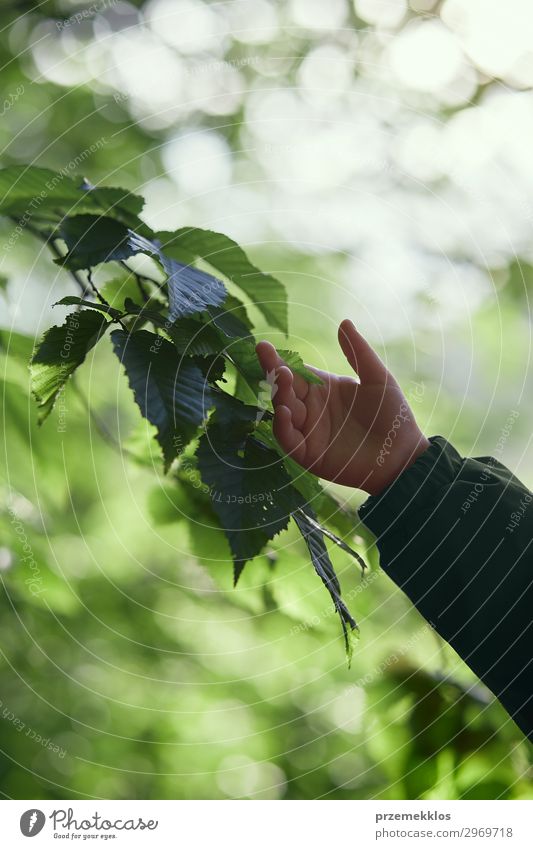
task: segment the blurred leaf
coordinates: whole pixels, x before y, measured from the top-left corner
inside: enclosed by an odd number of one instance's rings
[[[14,165],[0,170],[0,214],[23,218],[46,217],[58,222],[65,215],[74,215],[91,212],[110,216],[132,227],[140,226],[143,232],[147,229],[137,217],[144,204],[144,200],[139,196],[118,188],[94,188],[80,178],[74,178],[66,174],[34,166]]]
[[[177,483],[173,485],[159,485],[151,490],[148,497],[148,508],[150,516],[155,523],[160,525],[171,524],[190,517],[190,498],[184,487]]]
[[[520,303],[529,302],[533,294],[533,265],[526,260],[517,258],[510,263],[507,272],[507,279],[505,284],[505,288],[516,301]]]
[[[134,301],[139,300],[140,294],[138,285],[133,274],[128,276],[124,276],[113,278],[101,286],[99,288],[102,295],[108,302],[111,306],[122,311],[124,310],[125,300],[128,298]]]
[[[33,337],[22,334],[13,330],[0,329],[0,350],[11,357],[24,361],[27,364],[33,352],[35,342]]]

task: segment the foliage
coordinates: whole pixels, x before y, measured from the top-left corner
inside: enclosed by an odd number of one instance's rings
[[[65,296],[59,304],[78,306],[62,325],[50,328],[36,347],[31,363],[32,389],[39,405],[41,423],[47,418],[64,386],[111,325],[120,326],[111,332],[114,353],[120,359],[139,410],[155,429],[166,472],[192,441],[198,439],[197,470],[212,496],[213,509],[228,539],[233,558],[235,584],[247,562],[263,552],[268,543],[294,519],[307,544],[315,570],[329,592],[342,624],[348,660],[352,654],[352,634],[357,625],[340,596],[340,587],[312,506],[303,497],[297,480],[303,472],[272,449],[271,416],[265,416],[265,407],[247,405],[220,386],[228,381],[225,370],[232,369],[241,382],[240,392],[256,398],[263,376],[256,357],[253,327],[245,311],[246,305],[230,294],[223,280],[195,265],[201,259],[237,286],[277,329],[287,332],[287,301],[284,286],[270,275],[262,274],[235,242],[222,234],[187,227],[174,232],[154,233],[138,216],[142,209],[142,198],[118,188],[94,187],[86,180],[64,177],[44,169],[30,166],[0,170],[0,213],[11,217],[18,226],[24,226],[26,211],[36,209],[31,222],[32,233],[53,248],[58,263],[72,272],[83,297]],[[112,307],[97,287],[94,276],[100,267],[113,261],[125,272],[124,287],[130,277],[137,279],[139,302],[126,298],[122,309]],[[124,262],[140,254],[152,257],[160,268],[162,282],[146,271],[136,271]],[[294,351],[280,350],[287,363],[309,382],[321,382]],[[348,544],[328,530],[328,538],[350,552]],[[317,485],[312,496],[320,500],[323,491]]]
[[[38,252],[33,237],[2,217],[2,275],[0,279],[2,432],[0,534],[0,669],[0,789],[14,799],[279,798],[387,799],[532,798],[531,749],[506,714],[449,647],[443,646],[377,565],[376,550],[363,524],[356,531],[372,570],[361,579],[350,556],[336,545],[327,545],[347,603],[356,612],[362,635],[349,670],[337,648],[338,618],[309,562],[309,552],[293,520],[244,571],[232,591],[231,553],[193,459],[195,439],[164,476],[156,429],[142,417],[107,337],[92,348],[44,427],[38,428],[27,365],[36,335],[77,309],[77,302],[50,308],[67,293],[68,277]],[[73,18],[82,6],[63,0],[4,0],[0,52],[4,98],[0,133],[3,166],[32,162],[70,177],[80,172],[148,199],[142,215],[158,234],[190,224],[227,232],[244,244],[252,261],[290,285],[290,332],[305,360],[339,373],[345,367],[335,341],[335,321],[352,315],[380,346],[386,332],[387,358],[403,386],[422,380],[426,390],[416,409],[428,432],[449,435],[462,452],[492,453],[511,409],[521,409],[503,460],[531,486],[533,471],[529,442],[533,392],[526,392],[530,351],[528,279],[530,257],[528,120],[530,95],[467,67],[470,79],[437,91],[432,73],[417,75],[415,90],[401,83],[388,51],[413,24],[434,32],[440,16],[410,10],[395,30],[355,18],[364,5],[388,15],[387,4],[324,4],[309,26],[301,25],[307,4],[221,4],[190,0],[188,10],[222,23],[224,33],[183,52],[177,44],[183,30],[179,5],[158,0],[87,4],[88,18]],[[217,323],[239,332],[232,316],[264,333],[268,323],[247,294],[204,258],[192,264],[223,279],[237,300],[212,309],[215,328],[182,318],[175,349],[201,355],[207,369],[218,343]],[[321,485],[292,468],[291,478],[323,523],[350,542],[354,534],[353,509],[339,510],[334,495],[357,507],[361,494]],[[125,313],[125,299],[145,305],[136,278],[111,261],[98,272],[97,286],[111,308]],[[225,388],[253,407],[258,400],[225,357]],[[268,42],[245,10],[256,7],[269,15]],[[348,15],[339,29],[316,27],[344,5]],[[266,446],[277,452],[266,415],[256,428]],[[189,265],[193,256],[175,253],[163,235],[161,248],[172,258]],[[33,592],[34,576],[26,545],[31,547],[41,582]],[[102,217],[102,209],[76,207],[76,215]],[[486,155],[472,157],[487,132]],[[281,329],[265,335],[282,348]],[[495,266],[483,291],[484,264]],[[507,267],[518,254],[522,275]],[[161,310],[159,294],[144,309]],[[142,269],[142,255],[124,261]],[[157,8],[164,25],[152,26]],[[422,156],[411,154],[417,138]]]

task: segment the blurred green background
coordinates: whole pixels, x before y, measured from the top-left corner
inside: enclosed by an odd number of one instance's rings
[[[533,9],[523,2],[324,0],[207,2],[179,0],[18,3],[3,0],[0,39],[2,93],[0,141],[1,165],[31,162],[146,194],[148,223],[164,230],[189,224],[223,231],[239,241],[262,268],[283,278],[290,296],[291,344],[310,362],[335,371],[345,368],[335,342],[337,320],[349,315],[380,350],[412,399],[426,434],[443,434],[467,455],[495,454],[531,486],[533,482],[531,344],[533,136]],[[351,669],[347,669],[337,620],[295,534],[287,533],[245,570],[237,589],[232,589],[228,549],[186,493],[170,489],[157,458],[143,458],[143,430],[119,368],[106,345],[99,348],[67,391],[64,433],[56,413],[38,430],[26,371],[34,337],[65,314],[50,305],[74,288],[27,232],[10,245],[11,225],[0,222],[0,283],[3,443],[1,472],[0,789],[11,798],[424,798],[533,798],[531,749],[500,706],[379,570],[375,552],[362,528],[360,546],[373,568],[363,581],[344,552],[333,553],[345,596],[362,629]],[[336,494],[357,506],[362,495],[339,489]],[[83,398],[88,398],[98,418],[89,420]]]

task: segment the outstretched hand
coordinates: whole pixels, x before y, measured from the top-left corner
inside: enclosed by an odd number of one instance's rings
[[[256,350],[264,373],[274,373],[276,390],[273,394],[274,416],[274,433],[281,447],[301,465],[321,478],[361,489],[371,494],[377,494],[388,485],[428,447],[429,443],[418,427],[411,410],[398,384],[376,353],[348,319],[339,326],[338,340],[348,362],[359,378],[336,375],[312,368],[322,380],[322,384],[309,384],[284,364],[273,345],[265,341],[258,343]]]

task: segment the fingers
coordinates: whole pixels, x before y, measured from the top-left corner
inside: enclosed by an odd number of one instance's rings
[[[301,428],[305,421],[307,413],[306,405],[301,400],[297,398],[294,388],[294,376],[291,370],[287,366],[282,366],[277,373],[277,378],[273,395],[273,401],[274,407],[283,406],[287,407],[291,413],[293,425],[297,428]]]
[[[256,349],[260,364],[266,374],[275,372],[283,366],[287,367],[283,360],[278,354],[275,347],[267,341],[262,341],[257,344]],[[309,385],[305,379],[299,375],[293,373],[293,388],[297,398],[304,400],[309,389]]]
[[[270,343],[266,341],[262,341],[257,344],[256,349],[260,364],[263,370],[266,374],[275,371],[278,366],[282,364],[282,362],[278,355],[274,346]]]
[[[273,428],[274,435],[285,452],[291,456],[298,462],[303,465],[306,450],[305,445],[305,439],[300,429],[304,424],[307,413],[306,407],[301,398],[307,394],[308,384],[299,376],[294,374],[283,362],[273,345],[268,342],[264,341],[258,344],[256,349],[261,366],[266,374],[274,372],[275,376],[272,399],[274,407],[274,415]],[[299,384],[299,380],[305,384],[305,388]]]
[[[299,463],[303,466],[305,458],[305,440],[303,434],[294,425],[292,415],[290,409],[282,404],[276,407],[274,418],[273,427],[274,435],[285,452],[291,456]]]
[[[346,319],[340,325],[338,333],[339,343],[350,365],[359,376],[362,383],[374,383],[383,384],[393,378],[375,351],[358,331],[350,320]]]

